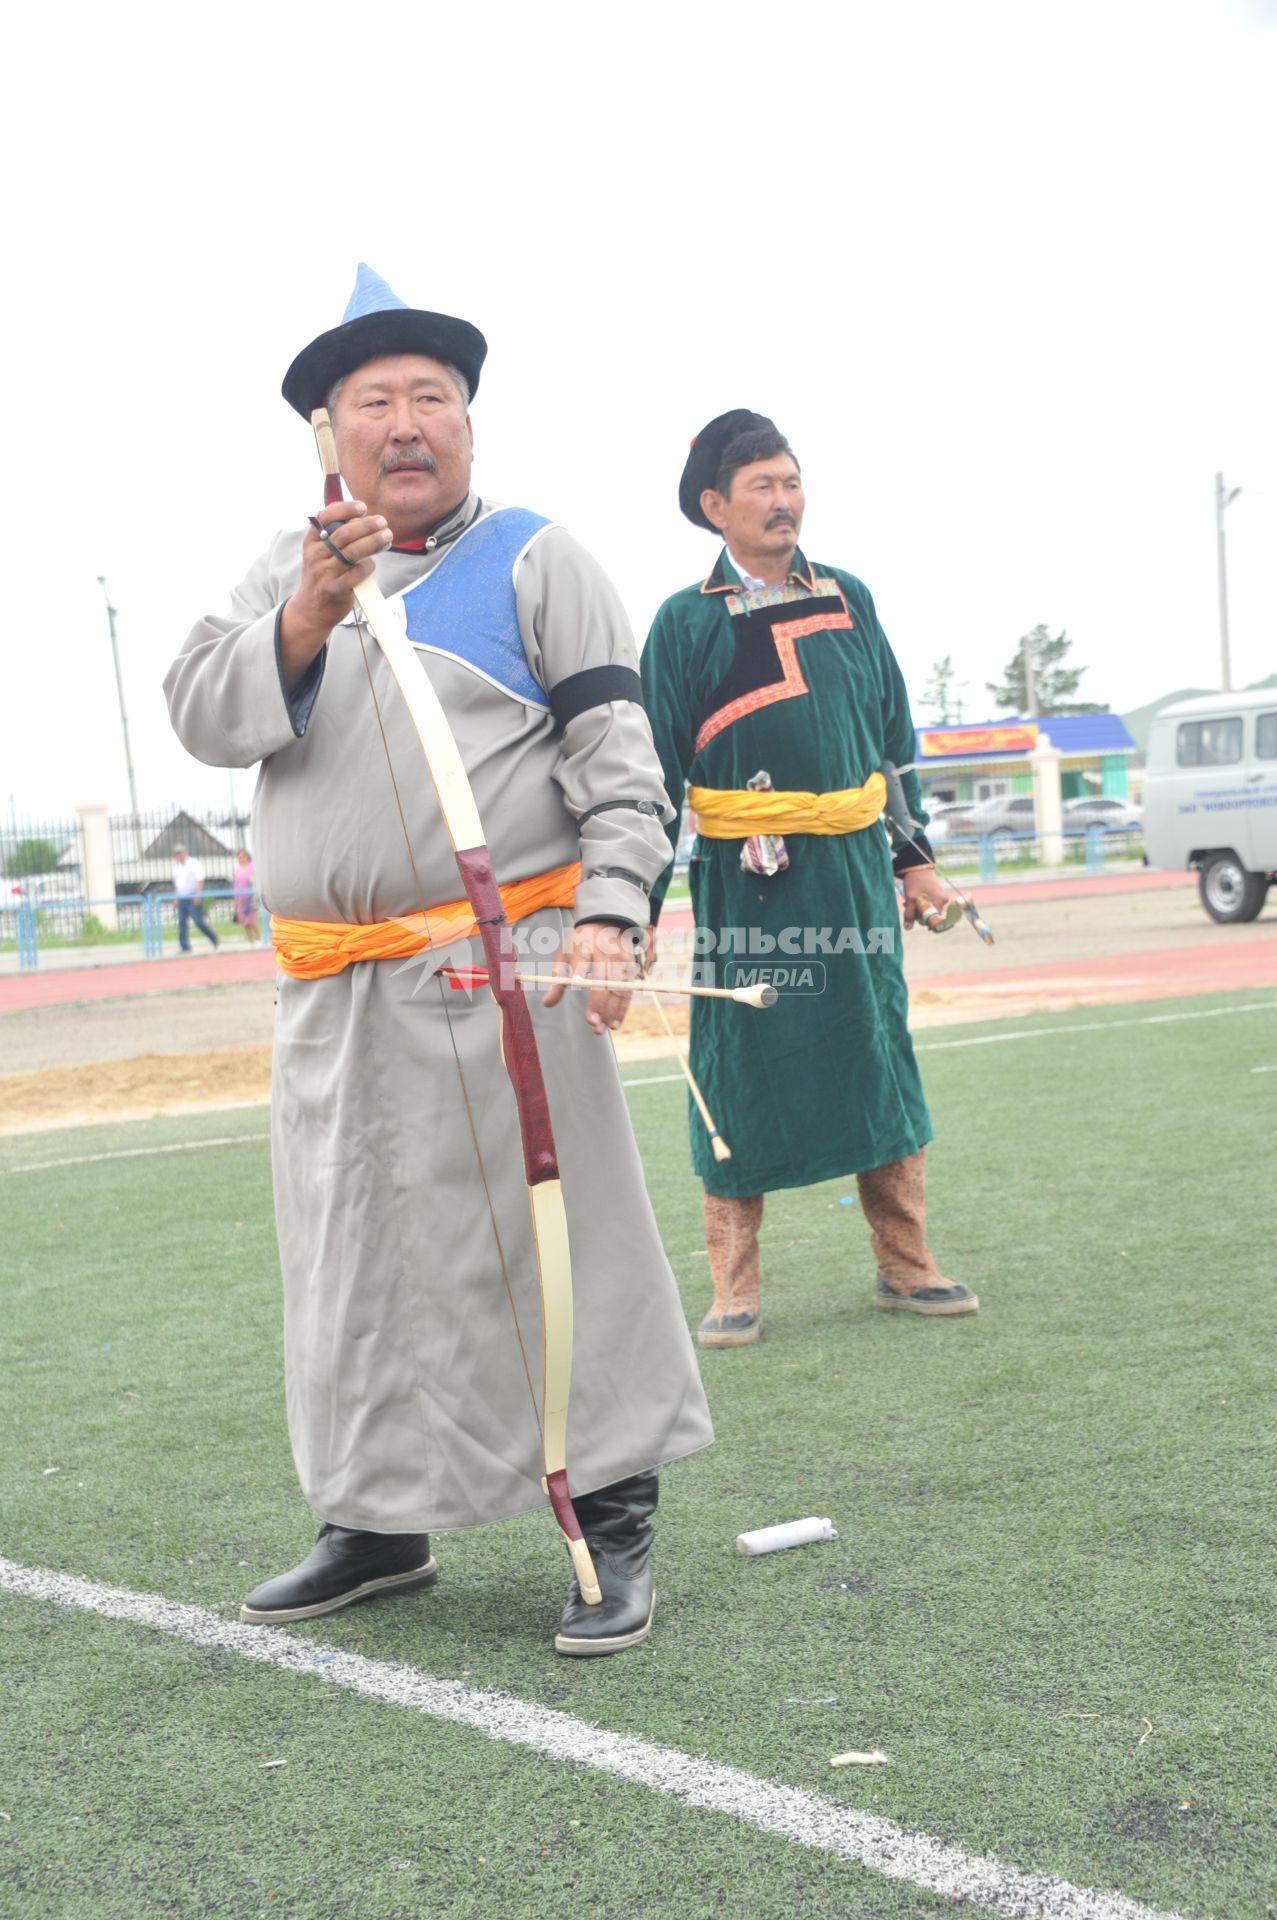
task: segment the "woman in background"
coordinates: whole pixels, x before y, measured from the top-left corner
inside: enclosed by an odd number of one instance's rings
[[[247,849],[241,847],[237,852],[232,884],[234,920],[243,927],[249,944],[259,944],[261,938],[255,894],[255,872],[253,863]]]

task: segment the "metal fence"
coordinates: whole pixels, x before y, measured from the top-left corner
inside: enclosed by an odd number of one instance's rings
[[[18,816],[11,800],[8,820],[0,827],[0,898],[11,900],[28,889],[18,884],[33,878],[51,882],[62,880],[69,884],[79,876],[83,858],[79,820],[73,815],[54,818]]]
[[[230,889],[237,850],[248,845],[249,821],[247,812],[217,811],[197,814],[177,807],[130,816],[112,816],[109,821],[112,859],[118,897],[171,890],[175,848],[181,844],[204,867],[207,893]]]
[[[102,808],[84,809],[74,816],[20,816],[11,800],[8,820],[0,823],[0,959],[16,953],[21,971],[39,966],[40,956],[71,948],[91,949],[94,958],[160,957],[178,921],[173,879],[176,847],[183,845],[204,870],[203,902],[208,917],[217,929],[233,925],[232,881],[239,847],[250,851],[248,813],[230,808],[201,813],[173,806],[136,815],[107,816]]]
[[[117,897],[121,900],[149,891],[171,889],[175,847],[182,845],[204,866],[208,889],[230,888],[237,849],[248,846],[249,820],[248,810],[198,812],[172,806],[131,815],[109,815],[110,854]],[[72,896],[84,893],[85,848],[83,816],[19,816],[11,804],[9,819],[0,825],[0,870],[5,898],[49,899],[61,892]]]
[[[205,869],[203,896],[208,916],[218,931],[233,929],[232,879],[237,848],[250,850],[248,814],[228,809],[200,814],[176,807],[106,820],[110,856],[93,869],[114,884],[114,895],[89,888],[85,879],[88,868],[86,815],[57,819],[18,819],[11,808],[10,818],[0,831],[0,963],[16,954],[20,970],[32,970],[58,952],[70,964],[70,949],[92,950],[92,958],[161,957],[168,937],[170,952],[178,917],[173,883],[174,849],[181,844]],[[995,835],[949,835],[935,843],[941,866],[958,874],[975,872],[981,883],[1041,864],[1044,849],[1037,834],[1000,831]],[[1142,856],[1142,833],[1093,827],[1061,836],[1064,862],[1100,874],[1110,859],[1136,860]],[[268,939],[268,916],[258,908],[263,937]]]
[[[179,921],[176,894],[155,890],[110,901],[80,897],[53,898],[37,901],[17,897],[0,901],[0,959],[17,953],[18,971],[31,971],[55,957],[61,964],[96,963],[106,959],[155,959],[175,950]],[[204,914],[221,941],[229,934],[235,939],[234,903],[230,890],[206,888],[201,897]],[[257,902],[256,909],[262,944],[270,945],[270,916]],[[115,927],[108,927],[102,915],[105,909],[114,909]],[[194,945],[201,937],[197,928],[187,935]]]
[[[993,881],[1002,872],[1048,864],[1045,858],[1052,836],[1001,831],[995,834],[975,835],[959,833],[936,839],[933,843],[940,866],[957,871],[975,869],[981,882]],[[1066,830],[1056,837],[1062,844],[1062,856],[1065,867],[1082,867],[1087,873],[1102,874],[1110,860],[1143,862],[1143,834],[1139,828],[1117,830],[1094,824],[1083,830]]]

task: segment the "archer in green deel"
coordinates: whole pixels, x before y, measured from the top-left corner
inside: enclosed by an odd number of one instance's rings
[[[693,1115],[691,1160],[702,1181],[713,1299],[697,1334],[702,1347],[739,1346],[758,1339],[762,1324],[759,1234],[766,1192],[855,1174],[876,1262],[874,1306],[929,1315],[973,1314],[979,1302],[970,1288],[940,1274],[927,1243],[923,1151],[933,1131],[908,1030],[896,884],[903,886],[905,927],[953,899],[933,869],[917,775],[902,774],[914,831],[908,838],[885,817],[886,769],[912,765],[916,739],[903,679],[865,585],[846,571],[807,559],[798,545],[805,504],[800,464],[769,418],[738,408],[715,418],[693,441],[678,491],[683,514],[725,543],[706,579],[668,598],[658,612],[640,661],[644,693],[675,819],[666,828],[676,846],[683,808],[690,805],[698,830],[689,868],[700,979],[729,987],[768,979],[780,992],[765,1020],[734,1023],[730,1003],[708,997],[691,1001],[691,1067],[722,1137],[713,1139]],[[669,868],[651,893],[654,922],[668,884]]]

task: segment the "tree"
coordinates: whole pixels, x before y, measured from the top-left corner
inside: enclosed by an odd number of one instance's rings
[[[922,704],[931,710],[934,723],[943,726],[962,721],[962,702],[959,696],[967,683],[958,683],[951,656],[946,656],[933,665],[928,683],[922,694]]]
[[[1027,647],[1032,658],[1034,686],[1033,710],[1038,715],[1097,712],[1106,710],[1101,703],[1080,702],[1072,698],[1087,667],[1067,667],[1064,662],[1073,645],[1064,629],[1052,639],[1045,625],[1040,624],[1023,638],[1005,669],[1003,683],[985,683],[996,707],[1026,714],[1029,710],[1026,686],[1025,651]]]
[[[60,857],[60,849],[52,842],[43,838],[26,838],[16,842],[6,859],[4,870],[7,877],[16,878],[30,875],[47,873],[56,868]]]

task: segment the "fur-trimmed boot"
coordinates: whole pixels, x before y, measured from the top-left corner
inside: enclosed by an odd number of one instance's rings
[[[705,1193],[703,1197],[706,1241],[710,1275],[714,1289],[714,1299],[698,1330],[697,1339],[701,1347],[732,1347],[757,1341],[761,1330],[761,1280],[758,1238],[763,1214],[764,1196],[730,1197]]]
[[[651,1558],[655,1532],[651,1522],[658,1500],[658,1474],[654,1469],[577,1498],[572,1501],[595,1567],[602,1596],[601,1604],[586,1605],[575,1576],[572,1580],[555,1642],[556,1652],[571,1656],[596,1656],[617,1653],[645,1638],[652,1623],[655,1596]]]
[[[943,1279],[926,1242],[925,1175],[923,1150],[857,1175],[860,1202],[869,1227],[877,1271],[873,1303],[876,1308],[939,1316],[973,1313],[979,1309],[978,1297],[964,1285]]]

